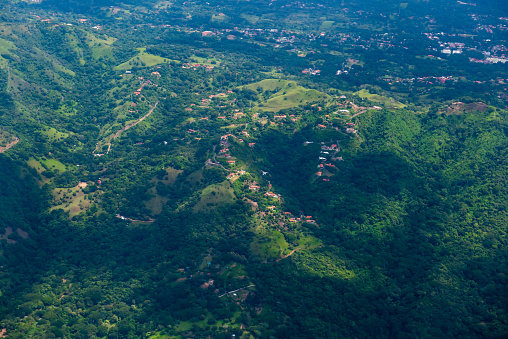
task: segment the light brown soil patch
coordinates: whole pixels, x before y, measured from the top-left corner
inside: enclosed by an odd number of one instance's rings
[[[288,254],[286,255],[281,258],[277,259],[276,262],[280,262],[279,261],[288,257],[295,253],[296,251],[301,249],[302,248],[297,248],[293,250]]]

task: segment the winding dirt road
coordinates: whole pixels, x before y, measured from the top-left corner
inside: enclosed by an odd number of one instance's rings
[[[288,254],[276,260],[276,262],[282,261],[281,260],[289,257],[296,252],[296,251],[301,249],[302,248],[297,248],[293,250]]]
[[[115,140],[119,136],[121,132],[126,130],[137,125],[137,124],[141,122],[146,118],[151,115],[151,114],[157,106],[159,102],[157,101],[147,114],[135,122],[131,124],[127,125],[123,128],[121,130],[117,131],[113,138]]]

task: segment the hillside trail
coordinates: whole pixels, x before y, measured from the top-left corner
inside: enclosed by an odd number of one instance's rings
[[[5,146],[4,147],[0,147],[0,153],[4,153],[6,151],[11,148],[19,142],[20,140],[19,138],[15,137],[15,140],[11,142]]]
[[[151,115],[154,110],[157,106],[159,102],[157,101],[154,106],[150,109],[148,113],[139,119],[135,122],[127,125],[123,128],[116,132],[116,133],[113,138],[114,141],[120,134],[122,132],[130,128],[135,126]]]
[[[303,249],[301,248],[297,248],[293,250],[288,254],[276,260],[276,262],[278,262],[282,260],[283,259],[290,257],[292,255],[298,250]]]
[[[121,129],[117,131],[113,137],[113,141],[114,140],[119,137],[120,133],[130,128],[135,126],[141,122],[149,116],[150,116],[157,106],[159,102],[160,101],[157,101],[154,106],[150,109],[148,113],[136,121],[132,123],[127,125]],[[96,147],[92,153],[95,154],[96,151],[98,151],[100,145],[101,145],[99,141],[96,145]],[[108,148],[107,153],[108,155],[111,149],[111,141],[103,145],[108,145]]]

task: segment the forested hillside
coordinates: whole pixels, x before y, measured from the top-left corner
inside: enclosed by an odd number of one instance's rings
[[[508,332],[508,255],[507,251],[508,145],[508,24],[502,3],[429,2],[331,1],[119,1],[8,0],[0,4],[0,314],[0,338],[504,338]]]

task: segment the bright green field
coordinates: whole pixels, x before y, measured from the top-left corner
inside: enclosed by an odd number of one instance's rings
[[[46,165],[48,169],[53,170],[57,169],[61,172],[65,172],[67,170],[65,165],[59,161],[55,159],[49,159],[45,160],[40,161],[45,165]]]
[[[146,48],[138,48],[139,54],[127,61],[119,65],[114,68],[116,70],[129,70],[135,67],[149,67],[153,66],[167,62],[171,62],[171,61],[179,63],[179,61],[169,59],[154,55],[146,52]]]
[[[326,31],[332,28],[332,27],[335,22],[333,21],[324,21],[321,25],[319,29],[321,31]]]
[[[205,212],[209,211],[219,206],[227,204],[233,203],[235,199],[234,191],[229,181],[226,181],[220,184],[211,185],[205,188],[202,192],[200,197],[200,201],[194,206],[194,211],[196,212],[200,211]]]
[[[65,133],[57,131],[55,128],[51,127],[47,127],[43,129],[42,134],[47,137],[53,140],[60,140],[68,137],[70,135],[67,133]]]
[[[257,257],[261,260],[267,260],[271,258],[279,258],[286,253],[289,246],[285,239],[283,234],[278,231],[274,230],[266,230],[262,229],[255,237],[253,242],[251,243],[250,248],[251,252]]]
[[[87,35],[87,42],[88,46],[92,49],[92,55],[94,59],[98,59],[101,57],[109,58],[110,60],[114,59],[113,54],[113,47],[111,46],[117,39],[110,37],[105,36],[105,39],[99,38],[93,34],[89,33]]]
[[[53,171],[57,169],[61,172],[59,173],[65,172],[67,169],[65,165],[59,161],[55,159],[48,159],[44,160],[40,159],[39,161],[34,158],[30,158],[27,163],[30,167],[34,168],[39,174],[46,170],[46,168],[49,170]]]
[[[265,91],[277,91],[270,94],[268,98],[262,98],[257,106],[259,108],[265,111],[277,112],[283,109],[294,107],[308,103],[329,99],[331,96],[313,89],[308,89],[298,85],[295,81],[291,81],[276,79],[267,79],[262,81],[245,86],[245,88],[256,91],[261,88]],[[264,97],[261,94],[260,97]]]
[[[374,102],[378,102],[386,106],[386,107],[397,108],[403,108],[406,106],[405,105],[391,98],[383,96],[381,96],[377,94],[372,94],[365,89],[363,89],[353,94],[360,96],[361,98],[369,100]]]

